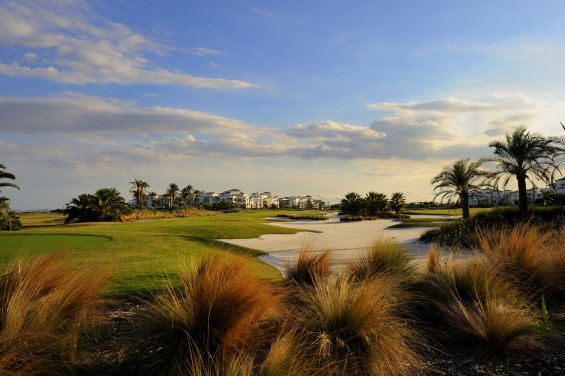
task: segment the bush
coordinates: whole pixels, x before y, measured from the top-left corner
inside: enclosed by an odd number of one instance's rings
[[[325,284],[316,284],[303,309],[295,314],[291,323],[298,334],[297,342],[301,344],[302,357],[310,362],[312,368],[325,369],[327,375],[403,375],[418,374],[422,372],[422,361],[414,349],[418,346],[418,335],[407,325],[406,321],[396,316],[396,306],[393,297],[397,289],[391,279],[380,277],[369,282],[355,283],[347,279],[328,280]]]
[[[27,262],[20,259],[8,267],[0,280],[0,374],[9,376],[24,375],[61,375],[73,373],[75,356],[80,338],[96,324],[98,308],[101,302],[100,293],[108,277],[106,273],[83,271],[72,271],[59,252]]]
[[[257,279],[245,268],[242,260],[208,258],[193,267],[192,271],[181,272],[181,285],[178,289],[170,287],[168,291],[157,296],[151,305],[146,326],[156,334],[154,351],[149,363],[150,372],[162,375],[207,374],[220,374],[230,365],[241,364],[241,360],[253,353],[258,343],[267,340],[264,330],[267,323],[281,315],[281,293],[271,284]]]
[[[12,211],[8,208],[0,208],[0,230],[8,231],[21,230],[22,226],[21,220],[16,212]]]
[[[423,319],[433,322],[438,330],[446,330],[451,340],[464,345],[471,345],[494,352],[527,352],[541,348],[541,338],[544,333],[539,321],[532,314],[535,308],[513,282],[512,276],[501,272],[500,267],[484,257],[467,262],[447,262],[442,265],[432,250],[428,263],[428,273],[419,286],[419,290],[427,304],[432,305],[427,310],[428,316]]]
[[[368,248],[367,252],[358,259],[358,261],[351,263],[348,267],[349,274],[355,280],[369,280],[380,275],[385,275],[397,277],[404,279],[410,278],[414,276],[415,268],[411,262],[412,258],[405,247],[391,240],[386,240],[381,238],[374,241],[371,247]]]

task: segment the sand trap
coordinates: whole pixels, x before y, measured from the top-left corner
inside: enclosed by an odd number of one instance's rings
[[[260,257],[262,260],[280,269],[295,260],[303,246],[310,246],[315,251],[331,250],[333,263],[337,265],[346,263],[357,258],[374,240],[379,238],[392,239],[407,246],[416,258],[427,257],[428,245],[418,241],[419,235],[428,228],[421,227],[398,229],[388,229],[387,227],[399,222],[392,219],[382,219],[374,221],[348,222],[340,222],[337,213],[329,214],[330,220],[322,221],[303,220],[288,222],[272,222],[271,225],[299,229],[305,231],[295,234],[268,234],[254,239],[218,239],[221,241],[250,248],[266,251],[269,255]],[[319,233],[310,231],[321,231]]]

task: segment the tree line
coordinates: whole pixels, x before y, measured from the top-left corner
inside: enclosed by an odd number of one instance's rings
[[[400,192],[393,193],[389,200],[385,194],[372,191],[367,193],[365,197],[361,197],[358,193],[354,192],[349,193],[341,200],[340,207],[342,213],[352,215],[366,214],[370,216],[375,216],[379,213],[389,210],[394,211],[397,215],[406,203],[406,198],[404,194]]]
[[[483,158],[477,161],[466,159],[458,160],[452,165],[446,167],[438,174],[431,179],[435,194],[434,198],[457,198],[462,207],[462,215],[464,219],[470,218],[469,203],[470,198],[482,188],[505,189],[511,180],[515,179],[518,187],[519,214],[521,218],[526,218],[528,214],[528,207],[527,184],[528,180],[535,188],[536,180],[540,180],[546,184],[551,186],[565,156],[565,139],[561,137],[545,137],[539,134],[530,132],[522,127],[518,127],[513,133],[506,136],[504,141],[493,141],[488,146],[494,149],[493,156]],[[494,164],[497,169],[493,171],[481,169],[481,166],[486,163]]]

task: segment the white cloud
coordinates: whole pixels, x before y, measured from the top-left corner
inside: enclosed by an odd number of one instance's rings
[[[42,78],[58,82],[74,84],[107,83],[127,84],[136,83],[169,84],[207,88],[248,88],[258,86],[249,82],[238,80],[198,77],[161,68],[152,68],[148,56],[152,54],[163,55],[171,49],[147,38],[125,26],[106,19],[94,13],[87,3],[79,0],[62,2],[58,1],[48,3],[34,0],[10,2],[0,5],[0,44],[23,47],[29,50],[26,54],[41,52],[44,62],[40,65],[26,66],[16,62],[0,62],[0,73],[6,75]],[[220,51],[199,47],[192,51],[196,56],[217,55]]]

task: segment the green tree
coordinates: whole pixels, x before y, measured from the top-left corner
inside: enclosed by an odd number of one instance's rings
[[[539,134],[528,132],[525,128],[521,127],[514,131],[511,135],[506,135],[506,141],[493,141],[488,146],[494,148],[494,156],[482,160],[495,163],[499,169],[495,174],[497,185],[500,180],[505,188],[513,176],[517,180],[519,196],[519,209],[520,215],[524,218],[527,216],[528,202],[526,182],[529,181],[534,185],[534,179],[539,179],[547,183],[552,179],[554,172],[558,170],[559,163],[558,158],[563,154],[563,146],[557,138],[546,138]]]
[[[347,214],[358,215],[361,211],[363,207],[363,200],[359,194],[355,192],[349,192],[341,202],[341,211]]]
[[[367,209],[368,214],[373,216],[380,212],[385,211],[388,205],[388,201],[386,195],[382,193],[378,193],[373,191],[366,194],[364,200],[364,204],[366,211]]]
[[[168,204],[169,208],[170,208],[174,207],[175,203],[175,199],[179,191],[179,186],[174,183],[170,183],[165,193],[165,197],[166,196],[168,200]]]
[[[94,195],[95,200],[94,207],[95,215],[98,221],[116,220],[120,219],[121,215],[126,213],[130,210],[128,205],[120,194],[116,188],[103,188],[96,191]]]
[[[21,229],[21,222],[19,217],[17,213],[11,210],[9,204],[9,198],[5,196],[0,196],[0,230],[8,230],[8,231]],[[14,183],[10,182],[1,181],[1,179],[6,179],[15,180],[16,178],[14,174],[5,171],[6,167],[4,164],[0,164],[0,187],[9,187],[14,188],[19,190],[20,189],[18,185]]]
[[[188,207],[192,200],[189,200],[192,198],[193,194],[193,187],[192,185],[188,185],[181,189],[181,195],[184,201],[184,205]]]
[[[140,179],[134,179],[134,181],[129,183],[133,185],[133,187],[129,190],[132,194],[136,201],[137,206],[140,207],[145,206],[146,195],[145,193],[146,189],[150,187],[148,183]]]
[[[71,202],[67,203],[63,211],[67,216],[65,223],[73,221],[83,222],[90,221],[106,221],[119,220],[122,214],[129,212],[129,207],[118,191],[114,188],[103,188],[98,190],[93,194],[80,194],[77,198],[73,198]]]
[[[152,191],[148,193],[147,192],[147,197],[151,199],[151,206],[154,207],[155,207],[157,202],[157,198],[158,196],[156,192]]]
[[[83,193],[78,196],[65,205],[63,212],[68,217],[65,219],[65,223],[68,223],[72,221],[86,222],[87,221],[93,221],[94,219],[93,206],[94,208],[95,199],[92,194]]]
[[[394,211],[397,215],[403,209],[406,203],[406,198],[404,194],[400,192],[395,192],[394,194],[393,192],[389,201],[389,205],[390,209]]]
[[[461,203],[462,209],[462,214],[464,219],[470,218],[469,203],[470,195],[480,189],[491,175],[489,172],[479,169],[481,162],[479,161],[472,162],[468,159],[456,161],[452,166],[445,167],[442,171],[431,180],[431,184],[434,185],[434,192],[437,191],[434,197],[434,201],[438,197],[447,198],[457,197]]]

